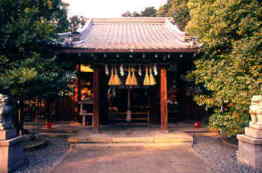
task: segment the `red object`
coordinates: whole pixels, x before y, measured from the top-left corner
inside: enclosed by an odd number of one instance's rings
[[[200,128],[201,126],[201,122],[200,121],[196,121],[194,124],[195,129],[196,128]]]
[[[48,129],[52,128],[53,123],[52,122],[48,122],[46,125]]]

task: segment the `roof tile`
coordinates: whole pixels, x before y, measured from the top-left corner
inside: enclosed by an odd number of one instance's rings
[[[99,18],[89,19],[89,22],[81,32],[81,38],[84,42],[80,44],[75,45],[75,47],[81,48],[111,50],[139,50],[148,49],[152,50],[171,49],[187,49],[192,48],[191,43],[185,41],[185,33],[179,30],[177,26],[171,23],[170,18],[160,17],[130,17],[125,18]]]

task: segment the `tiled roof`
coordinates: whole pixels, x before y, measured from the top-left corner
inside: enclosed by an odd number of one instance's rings
[[[80,32],[80,42],[74,44],[74,48],[85,48],[90,51],[97,52],[134,52],[155,51],[172,52],[195,51],[198,46],[195,42],[190,39],[188,41],[187,38],[188,38],[184,32],[180,31],[176,25],[172,23],[170,18],[160,17],[130,17],[125,18],[97,18],[89,19],[87,23],[84,27]]]

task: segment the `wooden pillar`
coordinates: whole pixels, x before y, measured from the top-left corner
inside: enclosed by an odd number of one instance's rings
[[[76,82],[76,87],[77,85],[75,92],[76,92],[76,96],[75,100],[77,103],[77,105],[80,100],[81,102],[81,95],[80,80],[80,74],[79,73],[81,72],[80,69],[80,64],[77,64],[76,69],[78,73],[78,74]]]
[[[73,119],[77,119],[77,118],[79,115],[80,109],[79,105],[79,101],[81,101],[81,95],[80,80],[80,74],[79,76],[80,70],[80,64],[77,64],[76,66],[76,70],[78,73],[77,78],[75,82],[74,94],[73,99],[72,113],[74,117],[73,118]],[[64,102],[64,97],[63,100]]]
[[[93,75],[93,86],[94,100],[93,109],[94,113],[92,125],[93,127],[94,128],[98,130],[100,126],[100,69],[96,67],[94,70]]]
[[[160,72],[160,106],[161,122],[161,129],[164,130],[168,130],[168,113],[167,96],[167,70],[163,67],[161,67]]]

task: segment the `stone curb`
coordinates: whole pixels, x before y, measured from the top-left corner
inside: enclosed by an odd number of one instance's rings
[[[238,149],[238,145],[232,144],[226,141],[225,139],[221,138],[222,143],[224,143],[224,144],[229,146],[235,149]]]
[[[69,148],[60,158],[56,160],[46,173],[52,173],[58,166],[59,165],[63,162],[68,155],[69,154],[72,152],[73,147],[70,143]]]

